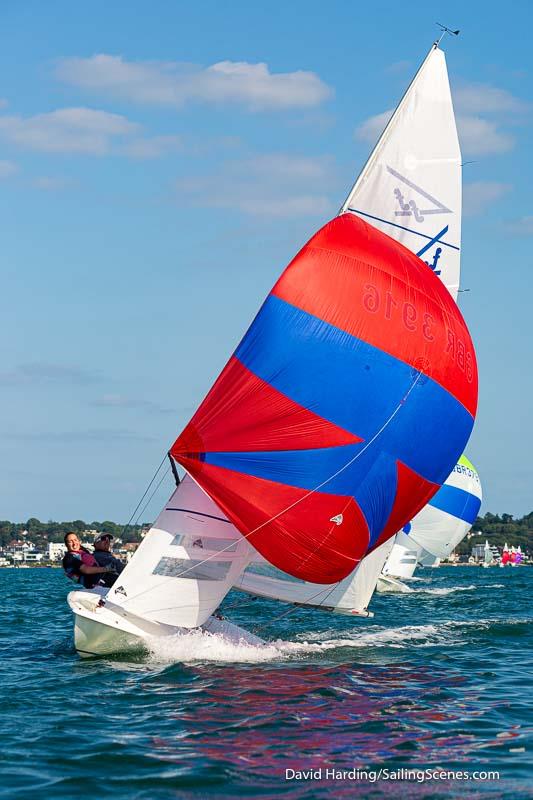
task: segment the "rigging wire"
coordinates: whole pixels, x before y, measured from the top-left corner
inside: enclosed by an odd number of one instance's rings
[[[151,502],[156,492],[157,492],[164,480],[167,476],[171,468],[168,466],[166,470],[163,474],[161,478],[151,494],[143,508],[139,513],[134,524],[137,525]]]
[[[130,518],[128,522],[124,527],[122,531],[121,536],[123,537],[126,532],[130,526],[136,514],[144,499],[149,491],[151,486],[155,480],[165,461],[167,457],[166,453],[161,462],[156,470],[145,491],[139,501]]]

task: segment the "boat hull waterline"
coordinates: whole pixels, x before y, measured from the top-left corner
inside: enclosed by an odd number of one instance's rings
[[[132,615],[126,617],[101,603],[104,594],[99,591],[79,590],[68,593],[67,601],[74,615],[74,642],[77,652],[83,657],[103,656],[112,654],[140,652],[150,649],[150,643],[156,640],[169,640],[174,637],[189,633],[191,629],[154,623]],[[206,633],[215,634],[234,644],[243,644],[251,646],[263,645],[265,641],[229,621],[211,616],[200,629]]]

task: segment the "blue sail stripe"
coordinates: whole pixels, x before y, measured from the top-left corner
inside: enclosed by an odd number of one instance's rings
[[[447,485],[443,485],[430,501],[430,505],[468,523],[472,524],[475,520],[478,514],[481,504],[481,500],[476,496],[460,488]]]
[[[270,294],[234,355],[255,374],[298,404],[368,442],[378,433],[384,421],[388,422],[377,443],[370,446],[375,458],[377,449],[391,454],[429,481],[442,484],[451,470],[472,428],[473,418],[460,402],[434,380],[423,376],[411,391],[417,372],[411,366],[354,336]],[[405,401],[411,408],[410,414],[402,414],[401,405]],[[435,435],[435,418],[443,420],[441,428]]]
[[[206,452],[205,462],[214,465],[281,484],[287,484],[309,491],[318,489],[321,493],[354,497],[365,517],[370,531],[370,540],[372,545],[381,532],[392,509],[397,487],[397,475],[395,459],[385,453],[376,454],[363,443],[329,448],[292,451],[254,452]]]

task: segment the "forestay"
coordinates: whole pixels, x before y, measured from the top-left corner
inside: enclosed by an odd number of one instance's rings
[[[392,116],[341,210],[358,214],[417,254],[438,275],[455,299],[459,288],[461,223],[461,156],[444,53],[434,44]]]
[[[393,539],[389,539],[364,558],[351,575],[338,583],[323,585],[292,578],[269,564],[258,555],[236,582],[234,588],[254,595],[296,604],[321,608],[339,613],[368,616],[367,609],[381,571],[393,545]]]
[[[190,628],[202,625],[218,606],[251,559],[254,550],[201,488],[187,475],[177,488],[136,552],[107,596],[106,605],[120,606],[127,613],[148,620],[173,626]]]

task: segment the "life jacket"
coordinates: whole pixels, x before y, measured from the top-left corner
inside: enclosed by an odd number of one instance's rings
[[[100,576],[96,574],[91,576],[86,576],[65,570],[65,573],[67,577],[77,583],[81,583],[86,588],[91,588],[99,583]],[[99,566],[93,555],[84,549],[82,548],[81,550],[70,554],[80,559],[81,563],[87,566]],[[87,586],[85,582],[92,584],[91,586]]]
[[[81,562],[87,566],[99,566],[96,560],[92,554],[82,549],[79,551]]]

